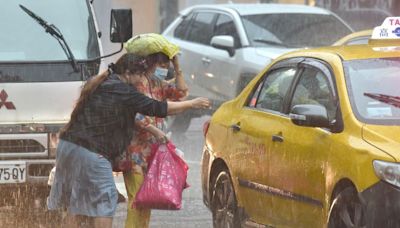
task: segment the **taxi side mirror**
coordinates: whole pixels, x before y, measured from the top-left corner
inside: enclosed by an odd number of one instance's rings
[[[327,111],[325,107],[320,105],[308,104],[299,104],[301,105],[296,105],[292,108],[290,113],[289,116],[292,122],[296,125],[300,126],[311,127],[330,128],[331,126],[330,122],[329,121]]]

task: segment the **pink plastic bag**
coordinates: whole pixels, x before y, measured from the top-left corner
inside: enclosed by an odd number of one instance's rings
[[[184,160],[183,160],[175,153],[176,147],[169,141],[167,144],[153,145],[151,158],[149,160],[149,167],[143,183],[136,195],[135,200],[132,206],[138,208],[157,209],[178,210],[181,208],[182,200],[182,190],[188,186],[186,182],[188,167]]]

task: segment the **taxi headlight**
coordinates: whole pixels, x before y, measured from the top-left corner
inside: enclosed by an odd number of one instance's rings
[[[373,165],[376,175],[382,180],[391,184],[395,186],[400,187],[400,164],[398,163],[387,162],[383,161],[375,160],[374,162],[373,160]]]

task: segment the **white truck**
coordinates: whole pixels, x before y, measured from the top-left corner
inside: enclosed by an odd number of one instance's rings
[[[24,207],[43,205],[44,200],[47,196],[49,188],[47,184],[49,174],[55,163],[56,149],[58,138],[57,133],[67,122],[84,82],[91,76],[106,68],[101,60],[102,50],[100,40],[101,33],[98,28],[92,5],[93,0],[43,0],[39,1],[21,0],[1,1],[0,12],[0,193],[0,206],[24,204]],[[111,10],[110,41],[121,43],[121,52],[123,43],[132,36],[132,19],[131,10]]]

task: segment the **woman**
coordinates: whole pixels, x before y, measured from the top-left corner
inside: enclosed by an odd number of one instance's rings
[[[125,228],[145,228],[149,226],[150,214],[150,210],[146,209],[139,209],[130,207],[134,201],[136,194],[143,182],[147,167],[147,159],[150,154],[152,144],[158,142],[162,142],[166,140],[165,131],[165,118],[137,115],[136,126],[139,126],[134,136],[129,149],[133,164],[131,172],[124,172],[124,179],[128,197],[128,201],[127,216],[125,224]],[[172,62],[175,72],[175,76],[174,83],[169,83],[164,80],[167,75],[170,64],[170,60],[167,55],[160,52],[149,55],[145,58],[146,62],[147,68],[143,76],[137,79],[135,86],[138,90],[147,96],[160,101],[172,100],[173,101],[179,101],[187,96],[187,87],[180,69],[177,56],[173,56]]]
[[[60,133],[60,140],[57,150],[56,165],[57,169],[49,197],[48,206],[50,210],[66,208],[68,212],[65,227],[78,227],[83,218],[91,218],[94,227],[112,227],[112,218],[115,212],[117,203],[117,192],[112,173],[112,165],[128,145],[133,135],[133,127],[136,113],[152,116],[164,117],[171,114],[175,114],[191,108],[206,108],[210,105],[207,99],[201,98],[180,102],[162,102],[151,99],[139,92],[131,85],[138,74],[143,74],[145,70],[143,59],[131,54],[124,54],[111,69],[93,78],[87,82],[82,90],[80,97],[71,115],[70,121]]]

